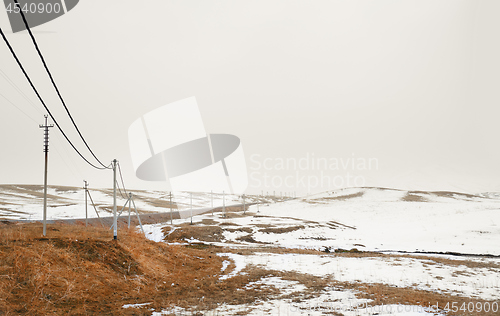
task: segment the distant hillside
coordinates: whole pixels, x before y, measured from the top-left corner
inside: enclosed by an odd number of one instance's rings
[[[193,208],[216,206],[222,206],[224,198],[227,205],[244,203],[241,196],[227,194],[223,197],[222,193],[196,193],[180,192],[173,195],[172,205],[170,205],[169,192],[137,190],[131,190],[126,193],[133,193],[135,203],[140,214],[165,212],[171,208],[181,210],[190,209],[192,200]],[[40,220],[43,216],[43,185],[0,185],[0,219]],[[83,188],[60,186],[48,186],[48,219],[62,219],[85,218],[85,194]],[[89,188],[90,194],[100,216],[111,216],[113,208],[113,189],[97,189]],[[269,202],[280,199],[271,197],[246,196],[246,202]],[[122,190],[117,193],[118,208],[120,211],[127,199],[127,194]],[[97,215],[89,198],[88,203],[88,217],[96,219]]]
[[[386,188],[366,187],[360,188],[346,188],[307,196],[302,200],[312,203],[327,203],[333,201],[361,201],[396,202],[400,201],[411,202],[442,202],[465,201],[482,201],[500,197],[500,193],[471,194],[445,191],[410,191]]]

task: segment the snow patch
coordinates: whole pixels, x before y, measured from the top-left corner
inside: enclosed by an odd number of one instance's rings
[[[217,255],[221,257],[227,257],[233,260],[236,266],[232,272],[226,275],[222,275],[219,279],[219,280],[223,280],[228,279],[235,276],[239,273],[244,269],[246,265],[246,261],[244,256],[236,254],[230,253],[218,253]],[[226,269],[224,268],[225,269],[221,271],[223,271]]]
[[[143,225],[144,232],[147,239],[157,242],[159,242],[163,241],[164,237],[165,237],[163,232],[162,229],[165,225],[161,223],[159,224],[153,224]]]
[[[124,308],[126,309],[129,308],[138,308],[152,304],[153,303],[141,303],[137,304],[126,304],[121,307]]]

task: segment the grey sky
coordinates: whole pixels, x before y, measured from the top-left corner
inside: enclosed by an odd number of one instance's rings
[[[366,179],[365,185],[422,189],[450,189],[475,192],[500,190],[500,151],[497,145],[499,126],[500,42],[499,2],[466,0],[414,1],[389,0],[367,1],[172,1],[159,0],[141,1],[120,0],[98,1],[82,0],[73,10],[64,16],[34,29],[39,44],[76,121],[93,150],[103,161],[120,160],[127,185],[140,189],[169,189],[166,183],[150,183],[136,179],[131,163],[127,137],[127,128],[139,116],[165,104],[195,95],[208,133],[230,133],[241,138],[250,173],[259,179],[264,173],[281,179],[295,174],[295,170],[257,170],[255,160],[299,159],[311,155],[319,159],[377,158],[378,170],[350,170]],[[0,75],[0,92],[37,122],[32,121],[0,96],[1,183],[43,183],[42,122],[43,111],[5,47],[0,44],[0,67],[33,102],[40,112],[27,103]],[[77,157],[54,128],[51,132],[49,183],[80,186],[85,178],[92,186],[109,187],[113,184],[111,171],[94,171]],[[70,126],[25,32],[11,34],[6,12],[0,10],[0,24],[51,108],[77,146],[87,155]],[[251,182],[248,193],[274,190]],[[275,191],[321,191],[326,188],[283,188]],[[347,170],[329,171],[330,176],[344,176]],[[318,170],[302,170],[301,174],[319,175]]]

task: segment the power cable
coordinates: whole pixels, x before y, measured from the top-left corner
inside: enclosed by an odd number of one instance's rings
[[[49,77],[56,91],[58,96],[64,107],[71,121],[79,135],[82,140],[89,151],[99,164],[105,168],[108,169],[96,156],[87,143],[80,131],[69,111],[63,98],[54,80],[52,75],[38,46],[34,36],[31,31],[20,4],[19,4],[18,0],[14,0],[16,4],[20,10],[19,11],[32,41],[38,54]]]
[[[27,101],[37,112],[43,115],[42,111],[37,107],[15,83],[9,77],[1,68],[0,71],[0,75],[2,75],[7,82],[8,83]]]
[[[26,113],[20,108],[11,101],[4,95],[0,92],[0,96],[2,97],[9,103],[17,109],[27,117],[36,123],[37,123],[35,119],[30,116]]]
[[[120,194],[122,198],[127,199],[129,199],[125,196],[124,196],[120,188],[118,181],[116,179],[116,184]]]
[[[71,166],[76,172],[77,173],[79,178],[83,178],[83,176],[78,167],[70,152],[68,150],[64,143],[64,140],[60,138],[59,134],[55,133],[57,134],[54,134],[55,138],[52,139],[57,142],[60,145],[52,147],[54,148],[58,147],[61,148],[64,155],[60,155],[62,159],[66,162],[66,158],[68,160]]]
[[[118,161],[118,167],[121,180],[123,188],[125,192],[125,194],[129,195],[127,193],[127,191],[125,187],[124,180],[122,174],[120,163]]]
[[[96,166],[86,159],[78,150],[73,144],[64,132],[46,105],[33,83],[16,54],[5,35],[3,31],[0,26],[0,34],[8,47],[11,53],[24,75],[28,82],[40,101],[51,118],[57,127],[71,146],[77,152],[80,157],[93,167],[101,170],[108,169],[111,167],[100,167]]]
[[[25,112],[19,107],[4,95],[0,92],[0,96],[13,106],[28,118],[34,122],[38,124],[38,122],[32,117]],[[68,169],[76,178],[75,174],[66,161],[63,156],[56,147],[52,147],[56,150],[56,152],[60,157],[68,168]],[[15,84],[9,79],[11,78],[6,77],[5,73],[0,69],[0,73],[10,84],[15,86]],[[19,93],[33,106],[35,105],[27,98],[25,94],[21,92],[17,86],[15,87],[17,88]],[[68,152],[64,146],[61,146],[68,155],[69,156]],[[70,157],[70,160],[77,171],[79,173],[73,162]],[[38,108],[34,107],[38,110],[37,111],[41,112]],[[56,136],[59,134],[55,134]]]

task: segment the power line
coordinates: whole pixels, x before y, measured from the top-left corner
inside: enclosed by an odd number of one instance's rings
[[[81,175],[75,167],[75,169],[79,175],[80,176],[77,176],[66,160],[58,149],[57,146],[53,146],[53,148],[56,152],[57,154],[66,166],[67,168],[75,178],[79,178],[83,177]],[[53,138],[54,140],[57,138]],[[57,135],[56,133],[55,135]],[[62,148],[64,148],[63,146]],[[74,168],[74,165],[73,166]]]
[[[0,92],[0,96],[2,97],[9,103],[17,109],[28,118],[34,122],[38,124],[38,123],[35,119],[30,116],[4,95]],[[56,151],[56,152],[61,159],[68,168],[68,170],[72,173],[75,178],[77,177],[66,161],[57,148],[58,147],[54,147],[54,148]],[[65,149],[65,147],[63,147],[61,148]],[[0,71],[1,73],[1,69]]]
[[[56,145],[54,148],[57,154],[68,168],[69,171],[76,177],[82,177],[80,172],[78,168],[67,149],[65,146],[61,146],[61,147],[69,160],[72,166],[68,165],[68,164],[65,158],[58,149]],[[23,97],[29,105],[35,109],[38,113],[43,114],[42,112],[35,104],[16,84],[1,68],[0,70],[0,74],[5,80],[8,83],[19,93],[19,95]],[[29,115],[4,95],[0,91],[0,96],[26,116],[28,118],[34,122],[38,124],[38,123],[34,118]],[[57,137],[54,139],[62,145],[63,145],[63,140],[59,139],[59,135],[57,133],[53,135]],[[78,176],[74,173],[72,167],[80,175]]]
[[[124,196],[120,188],[118,181],[116,181],[116,185],[122,198],[127,199],[128,199],[125,195]]]
[[[125,195],[123,195],[121,188],[120,190],[120,186],[118,182],[117,180],[116,182],[120,195],[125,199],[128,199],[128,195],[127,191],[125,187],[124,180],[122,175],[121,168],[119,162],[117,164],[119,172],[119,173],[121,180],[122,186],[125,193]]]
[[[125,195],[123,194],[118,181],[116,179],[116,184],[118,188],[120,194],[124,199],[128,199],[127,195],[128,195],[127,191],[126,190],[122,174],[121,169],[119,162],[117,164],[119,172],[123,189],[125,191]]]
[[[14,0],[19,9],[19,13],[20,13],[31,39],[40,58],[49,77],[56,91],[58,96],[64,107],[71,121],[79,135],[82,140],[89,151],[92,155],[97,161],[102,166],[107,169],[107,168],[96,156],[87,143],[80,131],[69,111],[63,98],[52,76],[51,72],[50,72],[43,56],[31,31],[22,9],[18,1],[19,0]]]
[[[0,75],[2,75],[7,82],[8,83],[28,102],[37,112],[43,115],[42,111],[34,104],[18,86],[14,83],[12,79],[10,79],[8,75],[1,69],[0,70]]]
[[[38,122],[19,107],[0,92],[0,96],[2,97],[9,103],[17,109],[28,118],[34,122],[38,124]],[[75,178],[77,177],[66,161],[63,156],[59,151],[56,146],[54,148],[56,152],[61,159],[68,168],[68,170],[72,173]],[[80,173],[79,172],[73,161],[72,161],[70,157],[70,160],[73,164],[73,166],[78,173]],[[66,153],[69,156],[68,152],[64,146],[62,146],[63,149]],[[56,137],[57,141],[61,141]],[[59,134],[54,134],[57,136]]]
[[[27,117],[36,123],[37,123],[35,119],[30,116],[26,113],[20,108],[11,101],[4,95],[0,92],[0,96],[3,97],[6,101],[12,105]]]
[[[55,134],[54,142],[55,141],[62,146],[59,147],[62,148],[63,153],[64,151],[65,156],[64,156],[60,154],[60,155],[62,159],[66,163],[66,157],[68,161],[69,161],[71,166],[77,173],[79,178],[83,177],[75,161],[68,150],[64,144],[64,140],[60,138],[59,134]],[[57,146],[54,146],[54,149],[59,153],[58,149],[57,151]]]
[[[124,180],[122,175],[120,163],[118,163],[118,167],[121,180],[123,188],[125,192],[125,194],[129,195],[127,193],[127,191],[125,187]]]
[[[1,27],[0,28],[0,34],[8,47],[11,53],[24,75],[33,90],[49,115],[59,130],[68,142],[81,158],[87,162],[88,164],[97,169],[104,170],[102,169],[107,169],[110,167],[100,167],[96,166],[86,159],[78,150],[73,144],[64,132],[46,105],[33,83],[16,54],[5,35]]]

